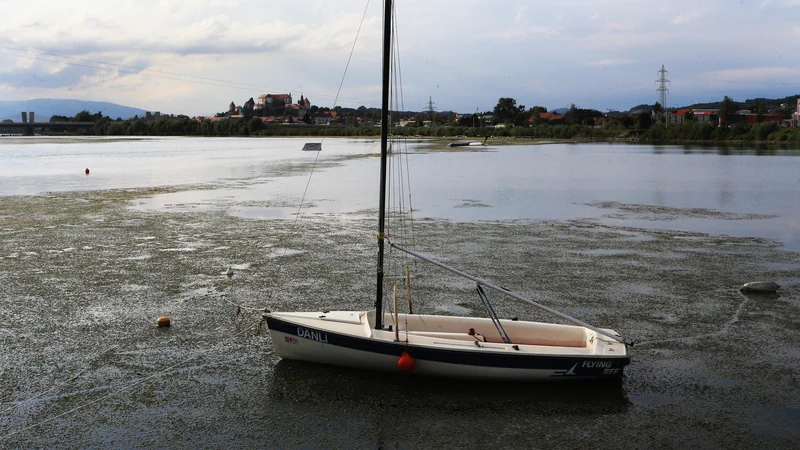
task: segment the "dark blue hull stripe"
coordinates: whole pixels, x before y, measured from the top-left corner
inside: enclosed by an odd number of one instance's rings
[[[415,359],[443,363],[502,368],[547,370],[563,372],[569,375],[596,376],[621,375],[623,368],[631,362],[629,357],[566,356],[519,354],[501,354],[456,350],[444,350],[376,340],[335,333],[306,326],[301,326],[272,317],[268,317],[267,322],[270,329],[303,339],[303,330],[310,330],[325,336],[326,344],[362,351],[399,357],[403,351],[408,351]]]

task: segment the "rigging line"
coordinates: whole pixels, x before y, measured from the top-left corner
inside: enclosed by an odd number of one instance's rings
[[[38,394],[34,396],[17,402],[10,407],[1,411],[0,410],[0,415],[4,414],[24,404],[37,399],[59,388],[64,387],[61,385],[56,385],[49,389]],[[72,382],[83,374],[83,372],[79,372],[78,374],[66,381],[68,382]],[[9,401],[8,403],[13,403],[13,401]]]
[[[245,306],[246,305],[236,303],[227,299],[224,293],[223,294],[217,297],[218,298],[227,303],[233,306],[235,306],[246,312],[259,312],[259,313],[263,312],[263,308],[256,308]]]
[[[402,110],[399,96],[402,91],[402,85],[398,78],[399,62],[396,21],[397,19],[396,4],[393,4],[392,15],[393,30],[392,37],[391,67],[392,91],[389,128],[392,135],[391,144],[392,153],[389,160],[392,185],[391,196],[392,194],[391,204],[393,209],[392,220],[396,225],[398,236],[404,239],[407,234],[404,199],[402,161],[403,151],[400,145],[400,140],[393,134],[399,114],[393,114]],[[400,254],[392,258],[392,269],[397,279],[405,279],[404,267],[410,257],[402,252]],[[405,282],[402,289],[408,289]],[[390,246],[390,252],[397,253],[392,251]]]
[[[481,287],[480,283],[476,283],[476,287],[477,291],[482,303],[495,327],[502,338],[504,343],[508,344],[512,343],[506,331],[502,325],[498,316],[496,312],[490,302],[486,294]]]
[[[196,84],[244,90],[252,90],[252,88],[256,88],[264,90],[271,90],[271,88],[234,82],[228,82],[221,80],[215,80],[220,82],[200,81],[206,78],[167,72],[162,72],[179,76],[190,78],[200,78],[197,80],[149,74],[143,74],[141,70],[126,70],[118,68],[112,68],[64,61],[56,59],[44,58],[35,56],[21,55],[3,52],[2,54],[13,57],[64,64],[73,66],[90,68],[104,71],[119,72],[127,74],[138,74],[150,78],[162,79],[192,83]],[[315,93],[310,93],[314,96],[322,98],[331,98],[330,95]],[[364,99],[342,98],[346,100],[365,103]],[[107,63],[98,62],[103,64],[121,67],[133,67]],[[149,71],[157,71],[153,69],[143,69]],[[226,84],[223,83],[232,83],[238,85]],[[375,98],[370,101],[375,103]],[[211,81],[216,79],[207,79]],[[92,60],[86,60],[93,62]],[[245,86],[251,86],[250,88]]]
[[[152,379],[167,373],[182,365],[199,357],[204,354],[209,353],[216,347],[228,343],[225,341],[219,343],[215,346],[201,351],[194,355],[186,358],[162,370],[135,381],[130,384],[98,398],[76,406],[64,412],[22,428],[0,437],[0,441],[4,440],[23,432],[37,427],[53,421],[79,410],[121,393]],[[249,327],[231,336],[229,340],[230,341],[249,331]]]
[[[394,199],[393,197],[394,216],[396,216],[397,227],[399,235],[404,238],[406,235],[406,223],[404,199],[402,162],[403,152],[399,145],[400,141],[396,137],[392,137],[392,153],[391,157],[392,169]],[[392,78],[392,105],[395,107],[390,111],[401,111],[400,105],[399,96],[402,89],[402,85],[399,81],[398,73],[399,65],[397,42],[396,17],[396,9],[393,8],[392,23],[393,21],[392,48],[392,70],[391,74]],[[398,278],[403,279],[403,268],[408,259],[408,255],[403,254],[401,258],[395,258],[394,270],[397,270]],[[400,116],[392,115],[391,120],[389,124],[393,131],[395,127],[395,119]]]
[[[403,147],[400,154],[402,155],[400,163],[401,165],[404,158],[406,164],[405,179],[408,186],[408,212],[409,232],[410,236],[409,241],[411,248],[415,248],[414,233],[413,210],[413,205],[411,195],[410,173],[409,156],[407,142],[403,140]],[[399,26],[398,28],[396,13],[393,18],[396,54],[396,63],[400,102],[400,111],[404,111],[404,95],[402,79],[402,71],[400,57]],[[397,5],[393,4],[393,8]]]
[[[336,95],[331,110],[335,109],[337,102],[345,80],[360,33],[371,0],[367,0],[356,34]],[[298,209],[291,227],[290,234],[294,234],[297,228],[301,214],[302,208],[310,186],[311,180],[314,174],[319,158],[321,150],[315,153],[316,154],[298,208]],[[285,246],[283,256],[279,262],[277,271],[280,275],[283,265],[283,261],[289,249]],[[326,129],[321,142],[323,143],[328,130]],[[274,298],[274,291],[270,291],[270,299]]]

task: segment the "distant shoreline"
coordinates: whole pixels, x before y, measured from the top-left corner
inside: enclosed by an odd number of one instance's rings
[[[559,143],[610,143],[652,145],[687,145],[720,146],[732,145],[737,146],[782,146],[800,150],[800,142],[772,140],[693,140],[681,139],[655,140],[647,138],[619,137],[590,137],[578,136],[571,138],[556,138],[489,136],[486,146],[535,145],[541,145]],[[286,136],[264,135],[234,136],[207,136],[191,135],[179,136],[145,135],[122,136],[114,135],[46,134],[34,136],[11,135],[0,137],[2,141],[19,140],[25,142],[31,142],[39,138],[52,139],[80,140],[84,139],[105,142],[109,140],[138,140],[168,138],[269,138],[292,139],[337,139],[378,140],[379,136],[316,135],[290,135]],[[483,141],[484,136],[477,137],[457,136],[450,137],[438,136],[394,136],[394,138],[432,142],[444,145],[458,141]],[[481,146],[467,147],[474,149]]]

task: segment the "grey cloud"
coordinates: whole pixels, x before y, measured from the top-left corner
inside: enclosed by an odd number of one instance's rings
[[[0,84],[10,85],[18,89],[33,88],[45,88],[49,89],[66,88],[80,88],[86,78],[105,78],[109,77],[122,78],[142,72],[144,68],[140,66],[148,63],[142,59],[123,67],[114,66],[107,64],[98,64],[93,62],[80,60],[63,60],[56,62],[57,58],[38,54],[35,63],[28,67],[13,67],[0,72]],[[51,67],[64,65],[54,72]]]

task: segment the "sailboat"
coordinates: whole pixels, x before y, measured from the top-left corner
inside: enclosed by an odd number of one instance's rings
[[[377,242],[378,252],[375,307],[359,311],[264,312],[275,352],[282,358],[374,370],[456,378],[525,381],[571,379],[619,378],[630,361],[629,348],[632,343],[624,339],[614,329],[598,328],[531,300],[490,282],[471,275],[390,241],[386,233],[387,170],[389,122],[389,85],[392,35],[392,0],[385,0],[383,41],[380,185]],[[396,287],[393,312],[384,311],[384,254],[387,244],[394,249],[475,282],[488,317],[465,317],[398,313]],[[572,324],[566,324],[500,319],[486,297],[484,289],[496,291],[553,314]]]

